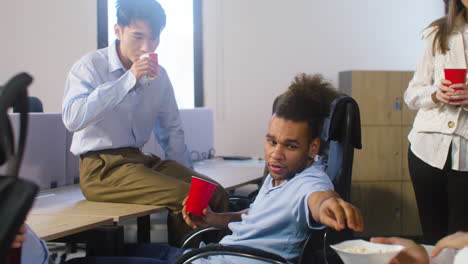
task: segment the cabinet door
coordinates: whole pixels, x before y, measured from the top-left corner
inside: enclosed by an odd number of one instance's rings
[[[400,217],[401,211],[401,182],[377,182],[373,183],[352,183],[352,203],[360,209],[364,218],[365,231],[361,233],[356,233],[356,236],[399,236],[401,232],[401,221]]]
[[[422,235],[422,228],[421,230],[420,220],[418,212],[417,205],[414,192],[412,185],[412,183],[408,181],[404,181],[402,184],[402,201],[401,224],[402,224],[401,231],[401,235],[406,236],[418,236]]]
[[[353,182],[372,181],[396,181],[401,180],[402,162],[402,134],[401,127],[393,126],[362,126],[362,139],[363,149],[355,151],[355,155],[352,180]]]
[[[408,155],[409,141],[407,137],[412,128],[412,126],[403,126],[401,127],[402,131],[402,151],[401,149],[402,157],[402,180],[405,181],[411,181],[409,173],[408,162]]]
[[[401,106],[402,114],[402,125],[412,125],[417,112],[417,110],[413,110],[408,108],[405,102],[403,97],[406,90],[408,86],[410,80],[412,79],[414,72],[402,72],[402,91],[401,96],[402,108]]]
[[[400,125],[402,121],[402,113],[401,108],[403,85],[406,81],[406,75],[401,72],[385,71],[353,71],[351,75],[351,93],[352,95],[358,103],[361,111],[361,121],[363,125]]]

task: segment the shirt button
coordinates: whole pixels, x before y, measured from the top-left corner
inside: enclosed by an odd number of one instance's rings
[[[455,124],[453,121],[449,121],[448,123],[448,127],[451,128],[452,128],[456,125]]]

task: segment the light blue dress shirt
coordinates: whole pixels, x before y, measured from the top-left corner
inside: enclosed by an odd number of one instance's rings
[[[26,225],[27,231],[25,235],[26,241],[22,244],[21,261],[22,264],[47,264],[49,261],[49,253],[48,248],[45,242],[38,237],[30,228],[30,227]]]
[[[309,233],[310,229],[321,229],[323,226],[315,222],[311,217],[307,203],[308,196],[317,191],[322,191],[333,190],[333,185],[327,175],[323,170],[324,166],[318,163],[316,163],[297,175],[291,179],[278,186],[273,187],[272,179],[271,175],[268,175],[256,199],[249,209],[248,214],[243,214],[241,222],[233,222],[229,224],[229,229],[234,233],[223,238],[219,243],[225,245],[253,247],[264,250],[281,256],[291,263],[297,263],[302,247]],[[249,259],[230,256],[213,256],[206,259],[201,259],[193,263],[241,263],[250,264],[265,263],[265,262]]]
[[[180,117],[172,86],[165,69],[160,66],[160,77],[155,80],[149,80],[144,76],[138,83],[132,72],[124,68],[117,53],[117,41],[109,47],[88,53],[73,65],[67,79],[62,108],[62,118],[67,129],[74,133],[71,146],[71,152],[78,155],[91,151],[129,147],[142,148],[149,138],[153,129],[155,137],[166,154],[165,158],[174,160],[188,167],[192,167],[190,156],[186,146]]]

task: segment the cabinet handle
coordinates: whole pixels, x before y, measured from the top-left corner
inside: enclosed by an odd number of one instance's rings
[[[401,219],[401,212],[400,208],[395,208],[395,219],[396,221],[400,221]]]
[[[398,97],[395,97],[394,109],[397,110],[401,110],[401,98],[397,96]]]
[[[397,152],[393,152],[394,156],[398,156],[399,154],[399,152],[395,151]]]

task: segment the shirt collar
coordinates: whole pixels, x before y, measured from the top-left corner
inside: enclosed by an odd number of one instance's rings
[[[291,181],[291,180],[304,175],[315,174],[313,170],[319,170],[323,171],[324,170],[324,166],[321,160],[317,160],[310,166],[303,170],[303,171],[296,174],[292,177],[288,179],[281,184],[277,186],[273,186],[273,178],[269,174],[270,179],[269,183],[268,181],[266,192],[270,192],[277,189],[281,188]]]
[[[109,72],[113,72],[117,70],[121,69],[125,71],[125,69],[122,63],[119,58],[117,50],[118,40],[115,40],[112,45],[110,45],[108,50],[109,66]]]

